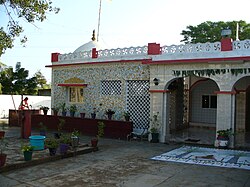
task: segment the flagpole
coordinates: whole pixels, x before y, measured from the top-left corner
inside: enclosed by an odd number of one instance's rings
[[[98,24],[97,38],[97,41],[98,43],[99,35],[100,23],[101,11],[102,0],[100,0],[99,11]]]
[[[236,41],[239,41],[239,23],[237,21],[236,26]]]

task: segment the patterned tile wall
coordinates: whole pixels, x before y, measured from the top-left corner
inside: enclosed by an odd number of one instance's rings
[[[74,77],[84,80],[84,83],[89,85],[84,89],[84,102],[81,104],[77,104],[77,116],[81,112],[85,112],[88,118],[94,107],[99,110],[97,117],[101,119],[105,119],[104,111],[109,108],[114,109],[116,112],[114,116],[115,119],[123,119],[122,113],[125,109],[126,105],[126,80],[149,80],[149,69],[148,65],[143,65],[140,63],[136,62],[134,63],[123,63],[101,64],[80,65],[76,66],[54,67],[52,71],[53,75],[53,85],[52,90],[53,94],[54,104],[56,106],[66,101],[66,105],[69,106],[70,104],[67,100],[67,92],[66,87],[56,86],[60,83],[64,83],[64,81]],[[122,88],[121,95],[111,96],[113,95],[101,95],[101,80],[121,80]],[[102,106],[99,105],[102,104]]]

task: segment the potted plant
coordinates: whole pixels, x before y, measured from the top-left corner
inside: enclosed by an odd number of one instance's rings
[[[0,167],[4,166],[6,161],[7,156],[8,155],[4,153],[4,151],[8,145],[7,142],[6,142],[4,137],[0,139]]]
[[[40,110],[43,110],[44,115],[47,115],[49,108],[50,107],[44,106],[40,106]]]
[[[54,117],[55,116],[57,116],[60,109],[59,107],[53,107],[51,108],[53,112]]]
[[[46,138],[45,141],[45,147],[49,149],[50,156],[54,156],[56,153],[57,149],[59,145],[58,139],[52,138]]]
[[[24,159],[25,161],[29,161],[32,160],[32,156],[34,148],[35,147],[30,145],[24,144],[21,146],[21,149],[24,155]]]
[[[111,109],[107,109],[105,112],[105,113],[108,117],[109,121],[110,119],[111,121],[113,114],[116,114],[114,113],[116,112]]]
[[[40,129],[40,135],[42,136],[46,136],[47,128],[42,122],[39,123]]]
[[[84,119],[86,114],[84,110],[83,112],[80,113],[80,117],[83,119]]]
[[[218,146],[221,148],[227,148],[229,144],[230,136],[233,135],[232,130],[233,129],[228,129],[224,130],[218,130],[217,133],[217,138]]]
[[[65,120],[60,118],[59,117],[59,122],[57,126],[57,132],[54,133],[54,137],[57,139],[59,139],[62,134],[62,130],[65,123]]]
[[[97,147],[98,142],[99,138],[103,136],[104,135],[104,131],[105,125],[103,121],[98,121],[98,126],[97,124],[98,131],[96,137],[95,137],[91,139],[91,143],[92,147]]]
[[[71,136],[68,134],[62,134],[59,140],[60,142],[59,146],[60,150],[60,154],[64,155],[65,154],[66,154],[68,150],[71,143]]]
[[[68,108],[67,110],[66,103],[62,103],[60,106],[62,112],[62,116],[66,116],[67,112]]]
[[[79,140],[80,132],[74,129],[75,130],[71,133],[71,137],[72,143],[71,141],[72,147],[77,147],[79,144]]]
[[[5,125],[6,125],[4,121],[2,125],[2,130],[0,130],[0,139],[3,138],[4,138],[5,134],[4,128],[5,130]]]
[[[93,108],[93,110],[91,114],[91,118],[94,119],[96,118],[96,113],[98,112],[96,108]]]
[[[129,112],[127,111],[126,110],[123,114],[123,115],[125,119],[125,121],[129,121],[130,120],[130,116],[131,116]]]
[[[150,120],[151,124],[150,122],[150,130],[149,130],[151,134],[152,137],[151,142],[154,143],[158,143],[159,141],[159,134],[160,126],[161,126],[158,118],[159,112],[157,112],[157,113],[153,115],[153,116]]]
[[[71,105],[69,109],[70,113],[70,116],[73,117],[74,117],[75,113],[77,110],[77,109],[76,105],[72,104],[74,105]]]

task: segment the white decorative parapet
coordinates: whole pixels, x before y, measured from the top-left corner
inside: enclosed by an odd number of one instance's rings
[[[107,57],[124,56],[143,55],[147,55],[148,49],[147,45],[142,47],[138,47],[122,48],[112,49],[108,50],[108,49],[103,50],[99,50],[98,53],[98,58]]]
[[[193,44],[179,45],[163,46],[162,49],[162,54],[173,54],[184,53],[188,53],[207,52],[220,52],[221,50],[221,44],[220,42],[216,42],[214,43],[201,43]]]
[[[250,40],[244,40],[242,41],[233,41],[233,49],[234,51],[239,50],[250,50]]]
[[[176,55],[180,54],[184,54],[201,53],[199,54],[218,53],[218,55],[221,51],[221,42],[216,42],[214,43],[199,43],[195,44],[177,45],[165,46],[161,47],[161,54],[165,55],[168,54],[172,54]],[[115,59],[117,60],[123,58],[123,59],[137,57],[144,57],[148,55],[148,46],[143,46],[141,47],[135,47],[123,48],[111,49],[99,50],[98,52],[97,59],[101,60],[102,59]],[[86,51],[82,52],[64,54],[60,54],[58,58],[59,62],[62,61],[88,61],[92,59],[93,61],[92,55],[92,51]],[[250,50],[250,40],[245,40],[241,41],[233,41],[232,46],[233,44],[233,51],[248,50]]]
[[[137,47],[123,48],[111,49],[99,50],[98,53],[98,58],[111,58],[123,56],[123,57],[130,56],[143,56],[147,55],[148,49],[147,45],[142,47]],[[73,53],[63,54],[59,55],[59,62],[62,61],[68,61],[83,60],[83,61],[87,60],[92,59],[92,51],[87,51],[83,52]]]
[[[92,51],[83,51],[85,52],[72,53],[64,54],[60,54],[58,58],[59,62],[62,61],[77,60],[91,59],[92,57]]]

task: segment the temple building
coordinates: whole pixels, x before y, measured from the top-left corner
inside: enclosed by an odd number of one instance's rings
[[[156,43],[149,43],[147,46],[111,49],[103,49],[95,40],[93,35],[92,41],[79,47],[72,53],[64,54],[52,53],[52,64],[45,66],[52,68],[52,89],[51,96],[52,108],[66,102],[66,106],[73,104],[77,105],[78,114],[84,111],[88,118],[95,107],[99,112],[96,118],[105,119],[104,110],[111,109],[115,110],[114,120],[123,120],[123,111],[130,111],[133,128],[137,130],[149,129],[150,119],[154,114],[159,112],[159,117],[161,125],[160,132],[160,142],[177,141],[189,141],[204,144],[214,144],[217,130],[231,129],[235,134],[231,142],[231,147],[250,147],[250,49],[250,40],[234,41],[228,36],[223,36],[221,41],[213,43],[203,43],[180,45],[162,46]]]

